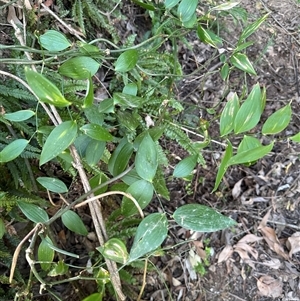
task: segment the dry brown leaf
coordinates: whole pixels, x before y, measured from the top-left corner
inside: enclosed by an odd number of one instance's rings
[[[264,296],[276,298],[281,296],[282,295],[282,291],[283,283],[279,280],[267,275],[266,275],[264,276],[263,276],[257,280],[257,286],[261,295]]]
[[[289,256],[292,257],[292,255],[300,251],[300,232],[295,232],[292,236],[288,238],[286,244],[289,250]]]
[[[279,269],[281,266],[281,261],[277,258],[270,258],[272,259],[262,262],[261,263],[261,264],[269,267],[273,269]]]
[[[224,261],[227,261],[231,256],[233,252],[233,247],[230,245],[226,245],[225,247],[220,253],[218,257],[218,263],[220,263]]]
[[[235,245],[234,250],[236,252],[237,252],[243,261],[254,269],[255,269],[255,267],[254,263],[250,258],[247,251],[244,248],[240,247],[236,247]]]
[[[242,179],[238,181],[234,186],[232,190],[232,195],[234,199],[237,199],[240,195],[242,191],[241,186],[244,179]]]
[[[248,234],[246,235],[241,239],[237,242],[240,243],[251,243],[259,241],[263,239],[262,237],[259,237],[253,234]]]

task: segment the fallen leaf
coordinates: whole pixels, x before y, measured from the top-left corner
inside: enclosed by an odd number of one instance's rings
[[[231,256],[233,252],[233,247],[230,245],[226,245],[225,247],[220,253],[218,257],[218,263],[220,263],[228,260]]]
[[[263,296],[276,298],[281,296],[282,292],[283,283],[279,280],[267,275],[260,277],[257,281],[257,286],[261,295]]]
[[[259,237],[253,234],[248,234],[246,235],[241,239],[237,242],[240,243],[251,243],[260,241],[264,238],[260,237]]]
[[[238,181],[234,186],[232,190],[232,195],[234,199],[237,199],[240,195],[242,191],[241,186],[244,180],[245,179],[242,179]]]
[[[300,251],[300,232],[295,232],[292,236],[288,238],[286,244],[289,250],[290,250],[289,253],[290,259],[292,256],[292,255]]]
[[[269,267],[273,269],[279,269],[281,266],[281,261],[277,258],[270,258],[272,259],[262,262],[261,263],[261,264]]]

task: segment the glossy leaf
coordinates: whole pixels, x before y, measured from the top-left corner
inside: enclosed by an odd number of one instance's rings
[[[129,186],[129,187],[126,191],[126,193],[131,194],[135,199],[139,205],[141,209],[144,209],[151,201],[153,197],[153,186],[150,182],[143,180],[138,180]],[[138,210],[132,200],[124,196],[122,202],[121,208],[122,210],[122,214],[125,216],[129,216],[138,213]]]
[[[180,207],[175,211],[173,216],[177,224],[186,229],[194,231],[203,232],[213,232],[227,228],[232,226],[236,224],[235,221],[221,214],[213,209],[209,207],[197,204],[187,204],[189,205],[184,205]]]
[[[234,126],[234,121],[237,113],[239,109],[239,99],[236,93],[234,93],[233,97],[228,100],[221,114],[220,121],[220,132],[221,136],[224,136],[228,134],[233,130]]]
[[[104,247],[98,247],[97,249],[103,256],[103,257],[119,263],[124,264],[128,261],[128,257],[129,257],[125,244],[119,239],[115,238],[111,238],[102,246]]]
[[[109,171],[114,177],[118,175],[124,171],[128,165],[130,159],[133,152],[133,147],[131,143],[130,143],[126,141],[128,140],[124,139],[122,141],[117,147],[113,153],[109,161],[108,165],[108,169]]]
[[[46,211],[40,207],[34,204],[24,202],[20,201],[17,201],[17,204],[20,209],[22,212],[27,218],[35,223],[44,223],[48,221],[49,219],[48,215]]]
[[[71,46],[71,43],[67,40],[65,36],[59,32],[54,30],[47,30],[46,33],[40,36],[39,41],[42,47],[48,50],[48,51],[52,51],[55,52],[64,50]]]
[[[290,121],[292,116],[292,111],[290,103],[274,113],[270,116],[268,118],[264,124],[262,128],[262,134],[266,135],[271,134],[273,135],[278,133],[284,130],[288,125]]]
[[[179,17],[182,22],[188,22],[192,17],[196,10],[198,4],[198,0],[182,0],[178,6],[178,13]]]
[[[87,88],[85,98],[84,97],[83,109],[88,108],[92,106],[94,102],[94,89],[93,82],[91,77],[90,75],[87,81]]]
[[[53,105],[57,107],[65,107],[70,105],[72,103],[65,99],[65,98],[60,91],[54,84],[41,74],[32,70],[27,67],[25,69],[25,74],[27,82],[40,101],[46,103]]]
[[[73,143],[77,135],[77,125],[75,121],[66,121],[54,128],[48,137],[42,149],[42,152],[40,158],[40,165],[42,165],[59,155],[61,153]]]
[[[202,42],[210,45],[215,48],[217,47],[217,46],[211,37],[208,31],[205,29],[200,25],[198,25],[197,30],[197,34],[199,38]]]
[[[115,71],[118,72],[127,72],[134,68],[138,60],[138,52],[136,49],[132,49],[124,52],[119,56],[115,64]]]
[[[49,244],[53,244],[50,238],[48,236],[44,239],[42,240],[38,248],[38,260],[41,266],[42,270],[46,271],[50,269],[51,265],[51,261],[52,262],[54,258],[55,252],[52,248],[49,247]]]
[[[6,231],[4,222],[2,218],[0,218],[0,238],[1,240],[4,235]]]
[[[68,192],[68,189],[64,182],[63,182],[60,180],[55,178],[45,177],[38,177],[36,180],[45,188],[50,191],[57,193],[64,193]]]
[[[101,141],[111,141],[113,140],[113,136],[107,130],[101,126],[97,124],[86,124],[80,128],[81,131],[88,136],[93,139]]]
[[[173,174],[174,177],[181,177],[181,178],[189,176],[194,169],[197,163],[197,161],[198,155],[192,155],[185,158],[178,163],[175,168]]]
[[[166,8],[166,9],[170,9],[177,5],[178,4],[180,0],[165,0],[164,3],[164,4]]]
[[[242,105],[238,111],[234,120],[234,131],[236,134],[251,130],[252,129],[257,125],[260,119],[262,111],[261,110],[262,106],[261,91],[258,83],[253,88],[248,97]]]
[[[234,165],[239,164],[250,163],[255,161],[263,157],[269,153],[272,150],[274,143],[273,141],[270,145],[264,146],[260,146],[253,149],[241,152],[239,152],[229,160],[228,165]]]
[[[300,142],[300,132],[295,135],[289,138],[291,140],[295,142]]]
[[[158,156],[157,149],[156,145],[149,134],[147,133],[140,144],[136,155],[135,162],[136,171],[140,177],[150,182],[152,181],[156,173],[156,172],[158,165]]]
[[[70,230],[80,235],[86,236],[88,233],[88,232],[84,224],[78,214],[73,211],[69,210],[62,215],[62,221],[65,226]]]
[[[31,110],[22,110],[11,113],[7,113],[3,115],[3,119],[4,118],[10,121],[15,122],[20,122],[28,119],[35,115],[35,112]]]
[[[230,61],[234,66],[243,71],[253,75],[257,75],[251,63],[246,55],[241,53],[236,53],[231,56]]]
[[[28,140],[24,139],[18,139],[11,142],[6,146],[4,147],[0,153],[0,163],[3,163],[11,161],[18,157],[24,150],[28,144],[29,142]]]
[[[86,160],[90,167],[91,166],[95,166],[100,160],[103,154],[105,149],[106,143],[103,141],[92,140],[87,146],[86,150],[85,155]]]
[[[244,40],[254,33],[266,19],[269,15],[269,13],[267,14],[256,20],[256,21],[249,25],[245,28],[240,36],[240,39],[238,40],[242,41]]]
[[[93,59],[93,58],[85,56],[77,56],[79,57],[74,57],[69,59],[60,66],[58,70],[60,74],[70,78],[78,80],[87,79],[96,74],[100,66],[100,63]]]
[[[224,156],[222,159],[220,166],[219,166],[217,175],[213,191],[212,192],[216,191],[220,184],[222,179],[228,168],[228,163],[232,156],[233,150],[232,144],[231,144],[229,140],[227,141],[227,145]]]
[[[154,213],[149,215],[144,219],[142,221],[139,225],[135,236],[133,244],[131,248],[128,262],[132,262],[148,253],[152,252],[160,246],[167,236],[168,228],[168,222],[165,214],[159,213]]]

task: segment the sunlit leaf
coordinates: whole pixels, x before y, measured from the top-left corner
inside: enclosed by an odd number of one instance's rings
[[[28,144],[29,142],[28,140],[24,139],[18,139],[13,141],[3,148],[1,152],[0,153],[0,162],[3,163],[11,161],[18,157],[24,150]]]
[[[229,10],[236,6],[240,4],[240,1],[228,1],[230,2],[226,2],[212,8],[211,11],[216,10],[222,11]]]
[[[186,229],[194,231],[203,232],[213,232],[227,228],[232,226],[236,224],[235,221],[219,213],[213,209],[209,207],[197,204],[187,204],[189,205],[184,205],[180,207],[175,211],[173,216],[177,224]]]
[[[48,190],[57,193],[64,193],[68,192],[68,189],[64,182],[58,179],[49,177],[38,177],[36,180],[44,187]]]
[[[89,233],[88,232],[84,224],[78,214],[71,210],[69,210],[63,214],[61,218],[64,225],[70,230],[78,234],[85,236]]]
[[[300,132],[295,135],[289,138],[291,140],[295,142],[300,142]]]
[[[292,116],[292,111],[290,103],[274,113],[270,116],[268,118],[264,124],[262,128],[262,134],[266,135],[271,134],[273,135],[278,133],[284,130],[288,125],[290,121]]]
[[[236,53],[231,56],[230,61],[234,66],[243,71],[253,75],[257,75],[251,63],[246,55],[241,53]]]
[[[39,41],[42,47],[48,50],[48,51],[52,51],[55,52],[64,50],[71,46],[71,43],[67,40],[65,36],[59,32],[54,30],[48,30],[48,31],[39,37]]]
[[[131,49],[122,53],[118,58],[115,64],[115,71],[118,72],[127,72],[134,68],[138,60],[138,55],[139,57],[138,51],[135,49]]]
[[[254,33],[266,19],[269,15],[269,13],[267,14],[256,20],[256,21],[249,25],[245,28],[240,36],[239,40],[242,41],[244,40]]]

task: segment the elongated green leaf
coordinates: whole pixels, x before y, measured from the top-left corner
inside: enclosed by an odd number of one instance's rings
[[[221,76],[222,80],[226,80],[228,78],[229,72],[230,71],[228,63],[224,63],[220,71]]]
[[[154,213],[149,215],[142,221],[138,227],[130,253],[128,262],[132,262],[148,253],[152,252],[160,246],[167,236],[168,228],[168,222],[165,214],[159,213]]]
[[[211,37],[208,31],[205,29],[200,25],[198,25],[197,30],[197,34],[200,40],[205,43],[210,45],[215,48],[218,46],[216,45],[214,40]]]
[[[69,210],[63,214],[61,218],[64,225],[70,230],[78,234],[85,236],[89,233],[88,232],[84,224],[79,216],[73,211]]]
[[[92,106],[94,102],[94,89],[92,78],[90,75],[87,82],[87,87],[86,94],[84,100],[83,109],[84,109],[88,108]]]
[[[61,153],[73,143],[77,135],[77,125],[75,121],[67,121],[62,123],[52,130],[45,143],[43,147],[42,152],[40,158],[40,166],[47,162],[59,155]]]
[[[234,66],[243,71],[253,75],[257,75],[251,63],[246,55],[241,53],[236,53],[231,56],[230,61]]]
[[[270,116],[268,118],[264,124],[262,130],[262,134],[266,135],[271,134],[273,135],[278,133],[284,130],[288,125],[291,119],[292,113],[291,106],[292,105],[288,104],[274,113]]]
[[[90,295],[82,300],[83,301],[102,301],[103,295],[102,293],[94,293]]]
[[[266,19],[269,15],[269,13],[265,15],[258,19],[254,22],[245,28],[242,33],[240,37],[240,41],[242,41],[244,40],[254,33]]]
[[[234,126],[234,121],[237,113],[239,109],[239,99],[236,93],[234,93],[233,97],[229,99],[223,110],[221,114],[220,121],[220,132],[221,136],[224,136],[228,134],[233,130]]]
[[[164,3],[164,4],[166,8],[166,9],[170,9],[177,5],[178,4],[180,0],[165,0]]]
[[[52,264],[53,268],[49,271],[47,275],[51,277],[55,277],[60,276],[67,274],[67,273],[69,269],[69,265],[68,265],[63,261],[61,260],[57,263]],[[67,254],[66,254],[64,254],[68,256],[75,257]],[[76,255],[77,259],[79,256]],[[68,253],[67,251],[66,253]]]
[[[175,211],[173,216],[176,222],[182,227],[193,231],[204,232],[213,232],[227,228],[232,226],[236,224],[236,222],[228,217],[224,216],[213,209],[209,207],[197,204],[189,204],[180,207]]]
[[[229,160],[231,159],[233,150],[232,145],[228,139],[227,144],[227,145],[224,156],[218,169],[218,171],[215,183],[214,188],[212,192],[216,191],[219,186],[224,175],[229,165],[228,164]]]
[[[239,153],[254,149],[255,148],[262,146],[260,141],[257,138],[250,136],[245,135],[243,138],[243,139],[239,145],[237,153]]]
[[[295,142],[300,142],[300,132],[295,135],[289,138],[291,140]]]
[[[103,141],[92,140],[88,145],[86,149],[85,157],[87,162],[90,166],[93,166],[97,164],[100,160],[103,154],[105,149],[106,143]]]
[[[82,132],[93,139],[101,141],[111,141],[113,140],[113,136],[107,130],[101,126],[97,124],[87,124],[83,126],[80,129]]]
[[[4,235],[6,231],[4,222],[2,218],[0,218],[0,238],[1,240]]]
[[[197,163],[197,161],[198,155],[192,155],[187,157],[178,163],[175,168],[173,174],[174,177],[185,177],[189,176],[195,167]]]
[[[210,10],[214,11],[212,10],[224,11],[229,10],[236,6],[240,4],[240,1],[229,1],[214,7]]]
[[[69,59],[58,68],[59,73],[67,77],[78,80],[85,79],[87,79],[96,74],[100,66],[100,63],[99,63],[90,57],[82,56],[78,56],[80,57],[74,57]]]
[[[111,238],[102,246],[104,247],[98,247],[97,249],[103,256],[104,257],[119,263],[124,264],[128,261],[128,257],[129,257],[125,244],[119,239],[115,238]]]
[[[21,110],[11,113],[7,113],[3,115],[3,119],[4,118],[10,121],[16,122],[20,122],[28,119],[35,115],[35,112],[34,112],[30,110]]]
[[[192,17],[196,10],[198,4],[198,0],[182,0],[179,5],[178,8],[178,13],[179,17],[182,22],[188,22]]]
[[[68,189],[64,182],[63,182],[60,180],[55,178],[45,177],[38,177],[37,180],[40,184],[48,190],[57,193],[64,193],[68,192]]]
[[[57,247],[51,243],[51,244],[46,241],[46,242],[50,248],[57,252],[65,255],[68,256],[76,258],[79,258],[79,255],[63,250]],[[43,237],[42,239],[44,239]]]
[[[25,70],[25,74],[27,82],[28,83],[30,87],[39,99],[41,102],[48,103],[57,107],[65,107],[70,105],[72,103],[65,99],[65,98],[59,90],[54,84],[41,74],[30,69],[26,67]]]
[[[238,45],[234,50],[235,53],[236,51],[236,53],[241,51],[245,49],[254,44],[254,42],[250,41],[248,42],[246,42]]]
[[[110,159],[108,165],[108,169],[109,171],[114,177],[118,175],[124,171],[128,165],[130,159],[133,152],[133,147],[131,143],[127,142],[127,140],[123,139],[113,153],[113,154]]]
[[[51,262],[52,262],[54,258],[55,252],[52,248],[49,247],[49,244],[53,244],[51,240],[47,235],[44,240],[42,240],[38,248],[38,260],[40,264],[42,269],[45,271],[49,270],[51,266]]]
[[[131,95],[117,92],[113,94],[113,96],[114,104],[126,108],[138,108],[142,106],[146,101],[146,99],[144,99],[141,97]]]
[[[11,142],[11,143],[4,147],[4,148],[0,153],[0,162],[3,163],[11,161],[18,157],[24,150],[28,144],[29,142],[28,140],[24,139],[18,139]]]
[[[252,129],[257,125],[260,119],[262,111],[261,112],[262,104],[262,98],[261,91],[258,83],[253,88],[248,97],[237,112],[236,117],[234,121],[234,131],[236,134],[251,130]]]
[[[40,36],[39,41],[42,47],[48,50],[48,51],[52,51],[55,52],[64,50],[71,46],[71,43],[67,40],[65,36],[59,32],[54,30],[47,30],[46,33]]]
[[[143,180],[138,180],[129,186],[129,187],[126,191],[126,193],[131,194],[135,199],[139,205],[141,209],[143,209],[149,204],[153,197],[153,186],[150,182]],[[132,201],[132,200],[124,196],[122,202],[121,208],[122,210],[122,214],[125,216],[129,216],[138,213],[138,209]]]
[[[153,179],[156,173],[156,172],[158,165],[158,156],[157,149],[156,145],[149,134],[147,132],[147,134],[143,139],[138,149],[135,160],[135,164],[136,170],[139,176],[144,179],[150,182],[152,182]]]
[[[124,52],[119,56],[115,64],[115,71],[118,72],[127,72],[134,68],[138,60],[138,52],[136,49],[132,49]]]
[[[17,204],[20,209],[27,218],[35,223],[43,223],[48,221],[49,219],[48,215],[46,211],[40,207],[34,204],[22,202],[23,201],[17,201]]]
[[[229,160],[228,165],[234,165],[239,164],[250,163],[255,161],[263,157],[269,153],[272,150],[274,143],[273,141],[270,145],[264,146],[260,146],[250,150],[245,151],[238,153]]]

